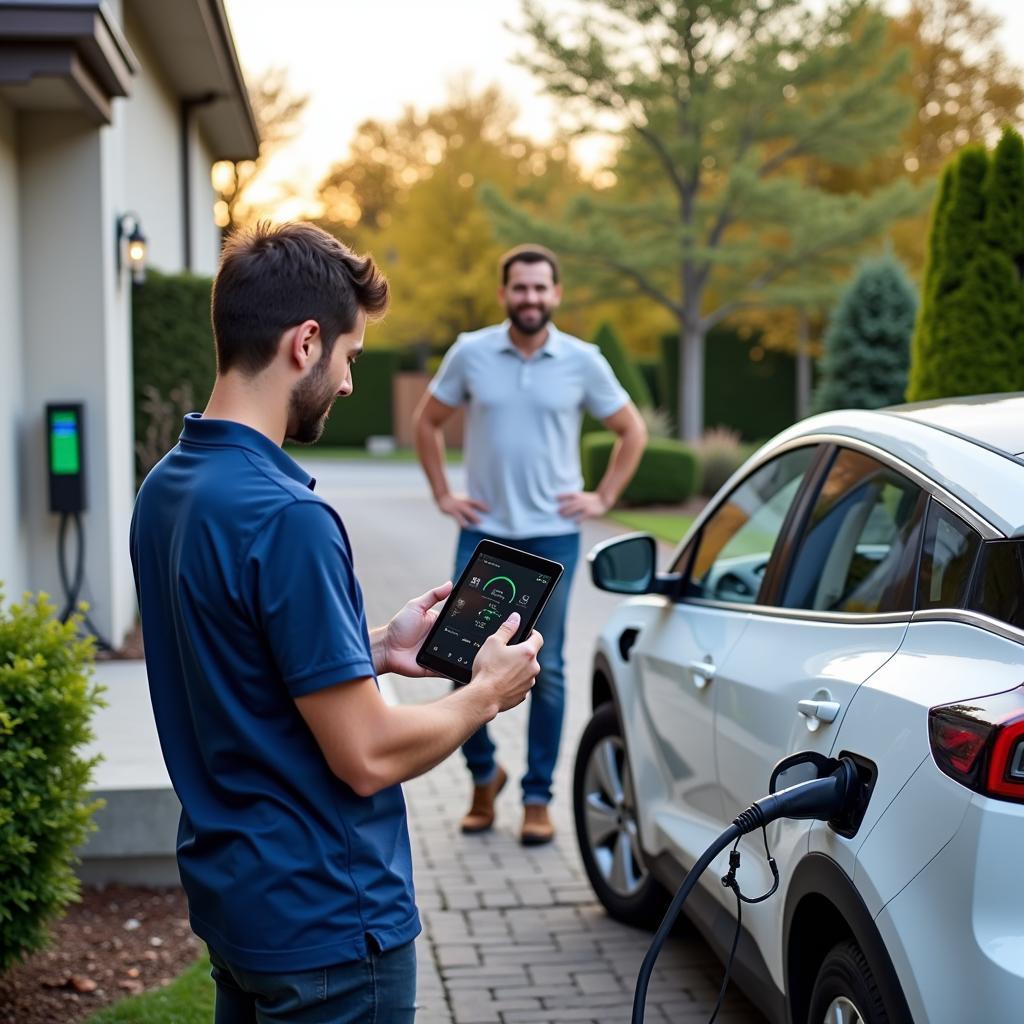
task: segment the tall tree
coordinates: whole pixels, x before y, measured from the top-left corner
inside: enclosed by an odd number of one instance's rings
[[[298,132],[302,116],[309,99],[308,95],[296,93],[290,86],[286,68],[272,67],[255,77],[248,85],[249,96],[260,137],[260,154],[256,161],[221,161],[214,165],[213,172],[215,187],[220,197],[217,212],[219,225],[229,232],[238,226],[255,218],[259,213],[249,198],[251,190],[270,157],[293,139]]]
[[[890,252],[879,258],[863,262],[839,302],[825,334],[821,379],[815,398],[815,411],[843,408],[875,409],[902,401],[906,386],[910,343],[917,305],[917,295],[903,267]]]
[[[983,146],[967,146],[945,170],[931,225],[922,305],[919,311],[912,344],[912,362],[907,398],[913,401],[969,394],[1008,391],[1024,387],[1024,142],[1016,131],[1006,128],[990,160]]]
[[[539,144],[514,131],[517,110],[495,86],[475,92],[466,81],[454,83],[446,103],[426,113],[410,109],[394,122],[368,122],[360,128],[348,159],[333,168],[321,185],[320,198],[325,211],[321,224],[358,248],[373,250],[388,275],[396,301],[377,334],[385,344],[426,349],[448,345],[459,332],[476,329],[503,316],[496,297],[498,260],[504,246],[479,196],[482,184],[489,181],[535,212],[557,197],[563,202],[580,184],[564,143]]]
[[[867,196],[834,194],[801,179],[802,161],[824,156],[836,165],[855,166],[898,139],[909,109],[894,87],[905,67],[901,56],[881,61],[887,23],[862,0],[842,0],[819,14],[793,0],[590,0],[585,18],[564,25],[525,0],[526,32],[536,52],[523,60],[554,96],[562,98],[576,131],[607,129],[610,117],[625,127],[625,144],[615,167],[620,186],[570,204],[562,224],[540,223],[497,195],[491,201],[500,224],[511,233],[529,232],[576,259],[593,280],[610,289],[627,285],[669,310],[679,326],[682,437],[696,440],[703,428],[704,343],[709,329],[736,312],[766,302],[802,267],[819,273],[842,252],[914,208],[919,200],[909,183],[898,181]]]

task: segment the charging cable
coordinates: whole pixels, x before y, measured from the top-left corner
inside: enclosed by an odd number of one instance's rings
[[[672,900],[644,958],[637,979],[631,1020],[633,1024],[643,1024],[647,992],[655,963],[684,903],[702,874],[717,856],[731,844],[730,869],[721,883],[732,889],[737,898],[737,927],[727,967],[726,977],[711,1019],[717,1017],[728,982],[728,972],[739,940],[742,902],[757,903],[767,899],[777,890],[779,883],[778,868],[768,849],[766,826],[779,818],[828,820],[837,818],[855,796],[858,774],[856,766],[850,758],[842,758],[833,772],[827,777],[798,784],[762,798],[743,811],[709,846],[689,871]],[[738,843],[741,837],[760,828],[763,832],[766,852],[774,880],[772,889],[760,897],[749,898],[742,896],[735,874],[740,862]]]
[[[80,592],[84,582],[85,552],[85,536],[79,513],[65,513],[61,516],[58,539],[58,568],[61,582],[65,595],[65,605],[59,617],[61,622],[65,622],[75,611],[78,605]],[[69,577],[66,554],[67,529],[69,521],[74,524],[76,534],[77,548],[74,578]],[[82,616],[82,623],[93,633],[99,650],[112,650],[110,643],[105,639],[85,612]]]

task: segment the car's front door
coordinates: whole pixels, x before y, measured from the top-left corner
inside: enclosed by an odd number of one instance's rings
[[[785,542],[785,564],[773,564],[773,575],[758,607],[751,610],[743,639],[722,665],[715,682],[716,758],[722,794],[729,819],[766,793],[772,768],[781,757],[808,748],[830,755],[843,716],[858,687],[893,656],[905,635],[913,605],[914,574],[926,497],[919,487],[896,469],[864,451],[838,447],[815,495],[807,494],[806,512],[795,518]],[[772,885],[759,834],[745,839],[752,855],[744,858],[744,889],[753,895]],[[779,821],[768,834],[780,867],[807,834],[808,822]],[[756,930],[758,915],[753,907],[749,925]]]
[[[770,558],[790,508],[819,449],[812,445],[788,452],[756,469],[715,508],[672,568],[687,572],[688,588],[673,600],[665,600],[656,618],[641,630],[633,650],[639,687],[639,708],[652,739],[654,756],[667,783],[668,799],[649,809],[655,826],[682,863],[692,863],[721,828],[725,809],[716,780],[713,719],[717,673],[741,640],[750,620],[745,607],[755,602]]]

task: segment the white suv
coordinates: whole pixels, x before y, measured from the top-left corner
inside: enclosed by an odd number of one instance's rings
[[[830,413],[799,423],[765,446],[724,487],[681,542],[666,573],[655,573],[655,543],[644,534],[615,539],[591,552],[593,581],[607,591],[636,595],[620,605],[600,635],[593,665],[593,716],[581,740],[573,780],[577,833],[584,862],[597,895],[612,916],[638,924],[654,920],[685,873],[736,814],[767,792],[773,764],[799,750],[854,757],[866,799],[840,822],[777,821],[766,832],[783,881],[774,898],[745,908],[733,976],[771,1021],[807,1024],[993,1022],[1019,1018],[1024,1002],[1024,396],[993,396],[883,410]],[[719,881],[729,865],[725,853],[707,871],[684,908],[721,958],[728,953],[735,923],[735,898]],[[760,832],[741,840],[743,893],[756,896],[772,887]]]

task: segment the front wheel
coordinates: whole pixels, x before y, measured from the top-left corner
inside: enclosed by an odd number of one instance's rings
[[[574,780],[574,807],[577,838],[585,870],[599,900],[611,916],[625,923],[643,927],[653,927],[659,922],[667,906],[668,896],[646,866],[640,846],[635,797],[619,721],[613,704],[607,703],[598,708],[582,735],[576,757]]]
[[[890,1020],[874,977],[860,947],[852,940],[837,945],[828,953],[819,970],[812,993],[808,1024],[890,1024]]]

